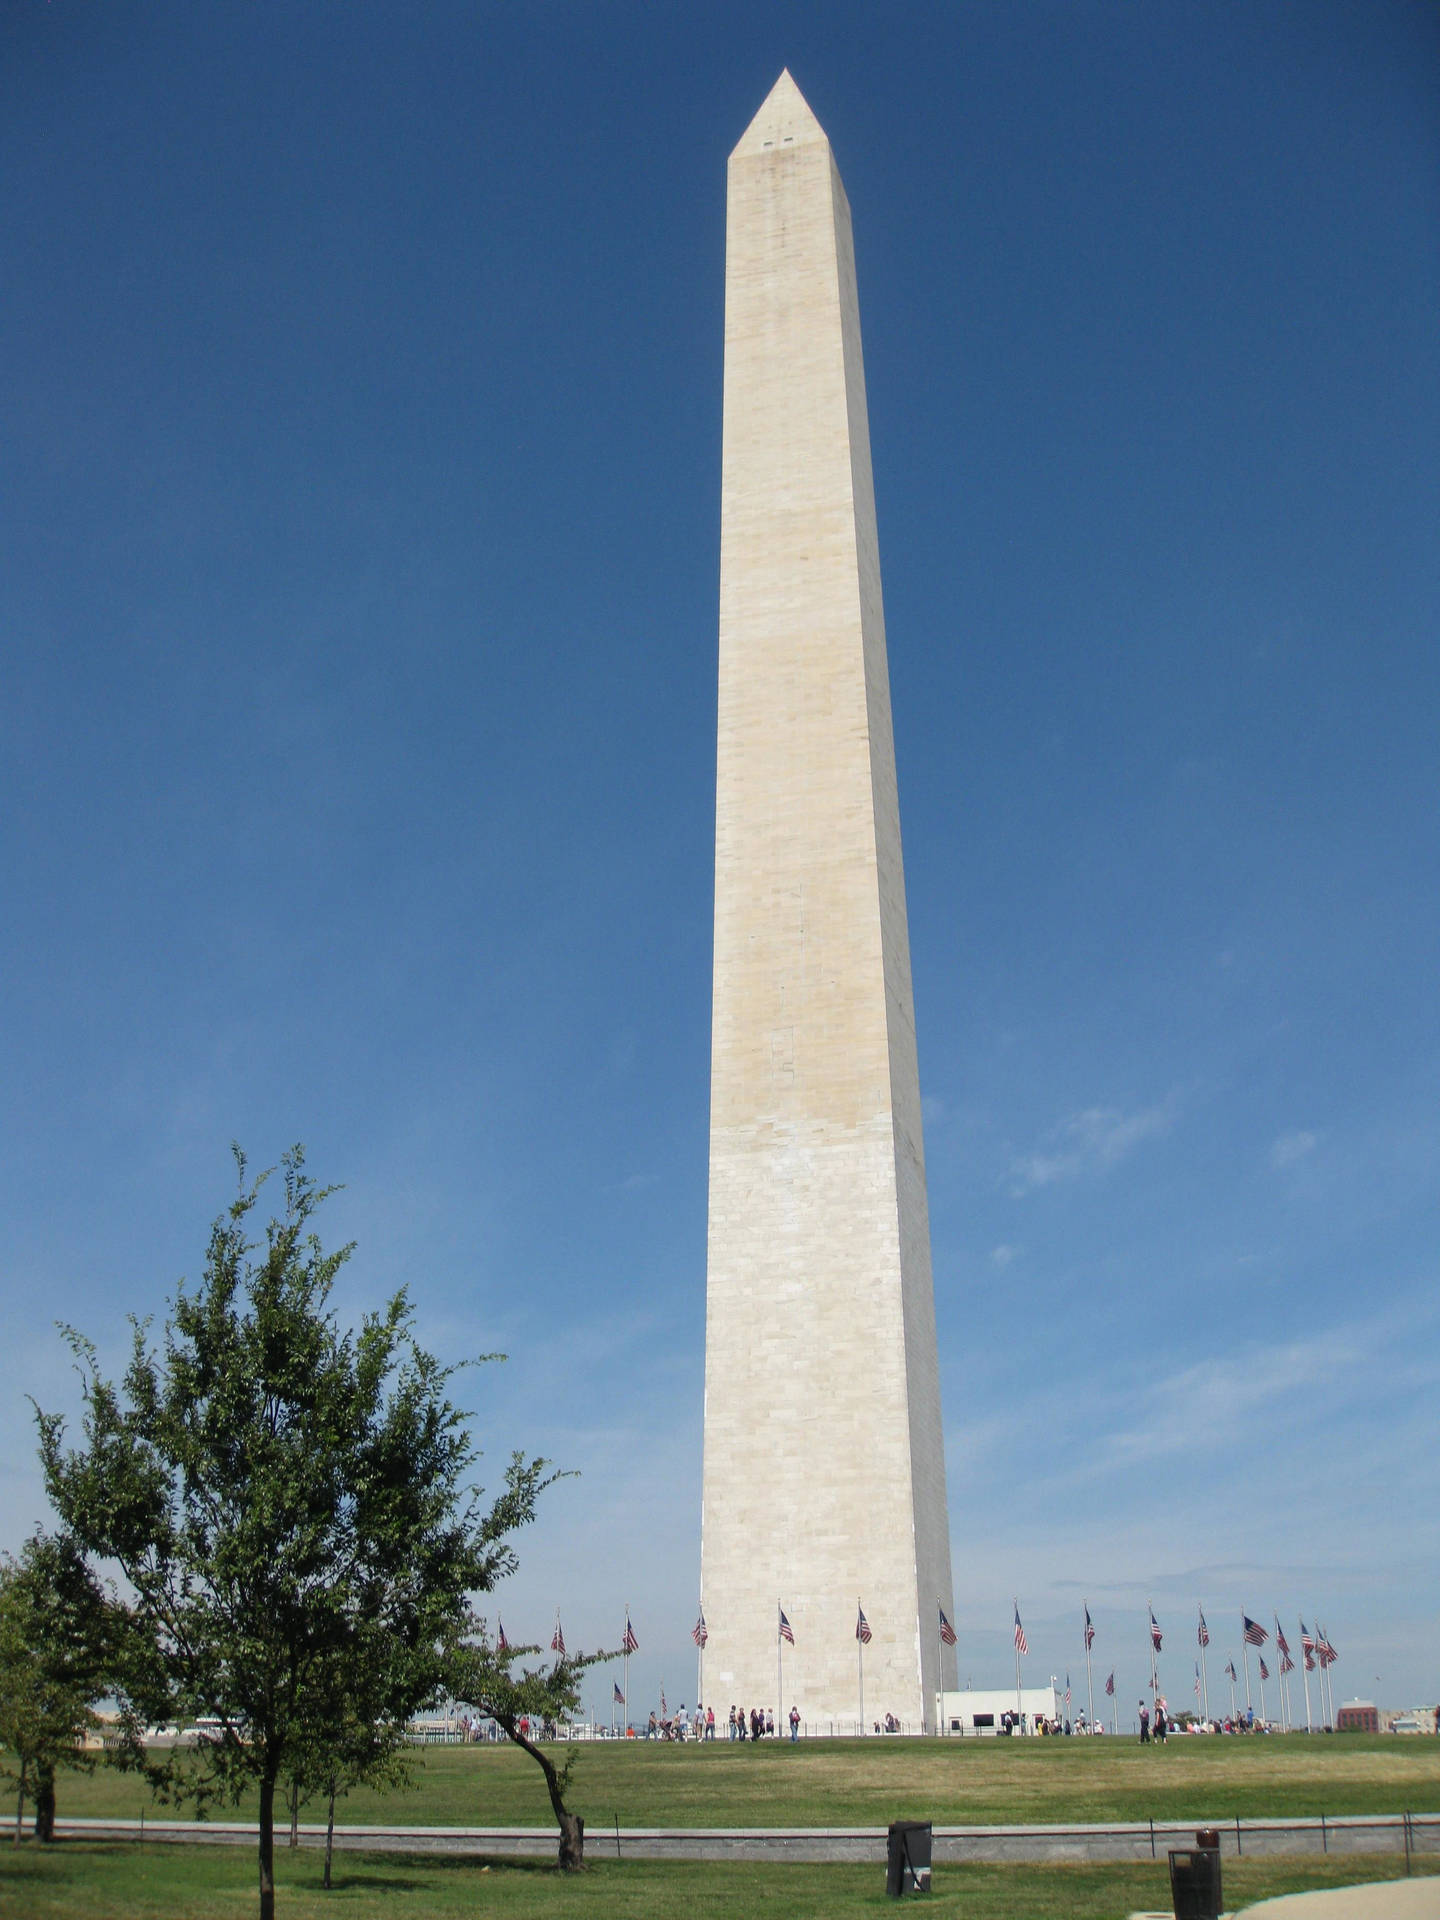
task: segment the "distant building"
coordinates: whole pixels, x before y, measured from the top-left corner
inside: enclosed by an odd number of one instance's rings
[[[985,1691],[963,1690],[942,1694],[942,1727],[946,1734],[968,1736],[975,1734],[986,1736],[1006,1732],[1006,1715],[1013,1724],[1017,1713],[1017,1691],[1012,1688]],[[1033,1732],[1039,1719],[1060,1723],[1060,1697],[1054,1685],[1041,1688],[1022,1688],[1019,1694],[1020,1732]]]
[[[1378,1710],[1374,1703],[1356,1700],[1340,1706],[1336,1714],[1336,1730],[1374,1733],[1380,1732],[1380,1719]]]
[[[1434,1734],[1440,1731],[1440,1710],[1424,1707],[1414,1707],[1406,1710],[1388,1710],[1381,1713],[1381,1731],[1404,1735]]]

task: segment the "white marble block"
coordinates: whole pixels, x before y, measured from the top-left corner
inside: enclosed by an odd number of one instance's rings
[[[858,1716],[857,1606],[874,1632],[864,1651],[864,1718],[933,1725],[937,1688],[955,1686],[954,1651],[938,1646],[938,1608],[954,1614],[916,1045],[883,614],[850,211],[826,136],[786,72],[731,155],[728,172],[713,1016],[701,1597],[709,1632],[704,1668],[707,1700],[800,1709],[808,1724],[853,1726]],[[776,1702],[778,1606],[795,1629]]]

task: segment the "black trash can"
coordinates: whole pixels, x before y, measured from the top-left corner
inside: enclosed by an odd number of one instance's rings
[[[897,1821],[888,1826],[887,1895],[897,1897],[913,1893],[929,1893],[931,1884],[932,1828],[930,1823]]]
[[[1218,1848],[1203,1847],[1192,1850],[1170,1850],[1169,1857],[1173,1910],[1176,1920],[1218,1920],[1222,1910],[1221,1857]]]

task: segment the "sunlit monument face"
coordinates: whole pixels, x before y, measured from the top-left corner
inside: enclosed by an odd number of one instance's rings
[[[933,1725],[940,1668],[938,1609],[953,1612],[920,1102],[879,563],[849,206],[825,135],[786,72],[731,155],[728,172],[714,969],[702,1567],[707,1699],[798,1708],[806,1721],[851,1731],[859,1715],[858,1607],[874,1636],[863,1648],[865,1719]],[[780,1607],[793,1630],[777,1695]],[[955,1686],[953,1651],[944,1648],[945,1685]]]

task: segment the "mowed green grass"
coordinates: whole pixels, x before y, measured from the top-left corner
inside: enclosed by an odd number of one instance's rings
[[[728,1920],[764,1913],[790,1920],[843,1920],[897,1910],[884,1896],[884,1867],[622,1862],[600,1859],[582,1875],[566,1876],[537,1863],[374,1855],[338,1857],[332,1892],[322,1891],[320,1856],[307,1851],[277,1855],[277,1907],[284,1920],[415,1920],[481,1911],[499,1920],[583,1916],[585,1920],[668,1920],[677,1912]],[[34,1920],[237,1920],[257,1910],[256,1862],[249,1848],[63,1842],[54,1847],[0,1847],[0,1911]],[[1166,1909],[1170,1902],[1164,1862],[1139,1866],[941,1866],[925,1911],[980,1920],[1115,1920],[1137,1909]],[[1230,1909],[1284,1892],[1397,1877],[1396,1856],[1224,1863],[1224,1893]]]
[[[924,1741],[910,1739],[676,1746],[639,1742],[596,1743],[578,1748],[570,1800],[592,1829],[623,1827],[884,1826],[897,1817],[916,1817],[939,1825],[1081,1823],[1155,1819],[1195,1820],[1440,1811],[1440,1740],[1296,1735],[1287,1737],[1174,1739],[1161,1749],[1122,1739]],[[381,1796],[358,1790],[336,1808],[340,1823],[467,1826],[551,1825],[551,1817],[539,1770],[518,1748],[434,1747],[415,1751],[414,1790]],[[137,1780],[104,1768],[91,1775],[62,1775],[58,1795],[60,1816],[164,1814]],[[253,1817],[253,1801],[235,1810],[215,1808],[215,1817]],[[312,1807],[301,1818],[323,1818],[323,1808]]]

